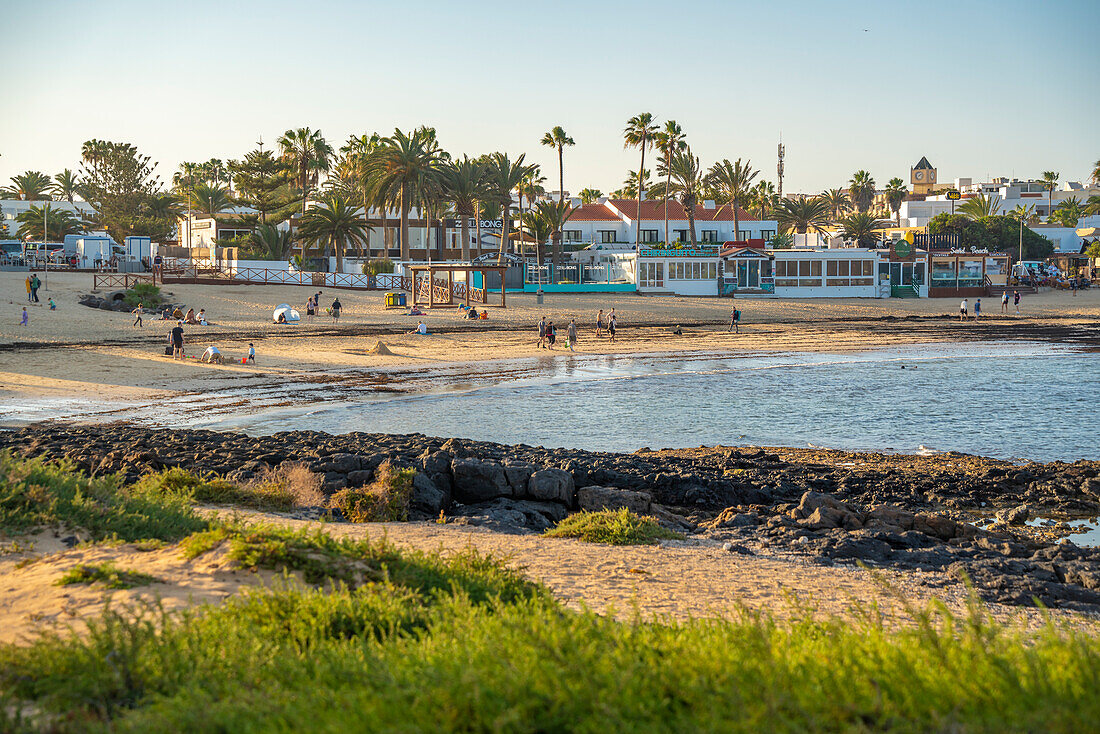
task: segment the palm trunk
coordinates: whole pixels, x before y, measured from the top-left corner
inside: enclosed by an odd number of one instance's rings
[[[470,257],[469,226],[468,221],[469,217],[466,213],[462,213],[460,226],[461,226],[462,256],[463,261],[469,261]]]
[[[498,260],[498,264],[504,265],[504,255],[509,245],[510,221],[510,201],[503,206],[502,215],[502,224],[501,241]]]
[[[646,142],[646,136],[643,134],[641,145],[641,159],[637,183],[636,202],[637,206],[636,215],[636,233],[635,246],[640,245],[640,228],[641,220],[640,213],[644,168],[644,162]]]
[[[409,214],[408,185],[404,184],[400,191],[400,254],[402,261],[407,261],[411,260],[411,256],[409,244]]]
[[[666,248],[669,243],[669,224],[668,211],[669,191],[671,179],[671,146],[666,152],[666,164],[669,168],[666,172],[666,187],[664,193],[664,241]]]
[[[733,214],[734,224],[734,233],[733,240],[736,242],[740,241],[739,238],[739,217],[738,206],[735,200],[731,205]]]
[[[482,251],[482,241],[480,219],[480,203],[479,201],[475,203],[475,218],[476,238],[478,245],[478,254],[480,255]]]
[[[342,239],[337,237],[338,238],[334,238],[334,244],[336,260],[336,273],[344,273],[344,267],[343,263],[344,257],[344,244]]]
[[[689,223],[689,232],[692,249],[695,249],[697,245],[695,222],[695,202],[692,200],[689,207],[686,201],[683,206],[686,209]]]

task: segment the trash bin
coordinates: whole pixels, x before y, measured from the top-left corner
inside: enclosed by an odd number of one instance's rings
[[[406,293],[397,293],[397,300],[398,306],[402,307],[406,307]]]
[[[385,306],[388,308],[404,307],[406,303],[406,297],[404,293],[391,292],[385,294]]]

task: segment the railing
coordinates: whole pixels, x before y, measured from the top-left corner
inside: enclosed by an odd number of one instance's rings
[[[129,289],[139,283],[153,283],[153,277],[149,274],[119,273],[93,273],[93,290],[99,291],[101,288],[114,289]]]
[[[271,285],[305,285],[317,287],[369,290],[411,290],[410,278],[393,274],[330,273],[307,271],[290,271],[282,269],[244,267],[225,270],[212,265],[198,265],[184,264],[178,262],[166,263],[162,267],[162,281],[173,282],[196,281],[200,279],[209,279],[242,284]]]

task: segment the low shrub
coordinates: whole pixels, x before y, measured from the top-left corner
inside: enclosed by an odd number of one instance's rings
[[[362,265],[362,272],[366,275],[391,274],[395,272],[395,264],[390,258],[372,258]]]
[[[48,462],[40,459],[26,460],[18,459],[3,451],[0,455],[0,529],[9,532],[24,532],[43,527],[60,525],[87,531],[93,540],[119,539],[125,541],[154,539],[174,541],[208,527],[208,522],[195,513],[189,492],[173,488],[157,489],[141,483],[125,487],[120,476],[114,475],[90,478],[77,471],[67,462]]]
[[[683,539],[684,535],[663,527],[652,516],[640,516],[624,508],[617,510],[605,510],[594,512],[585,511],[571,515],[560,522],[557,526],[546,531],[543,535],[551,537],[575,538],[588,542],[603,543],[615,545],[646,545],[653,544],[662,539]]]
[[[137,484],[149,492],[189,493],[195,502],[222,505],[233,505],[261,510],[287,510],[301,506],[318,506],[324,504],[324,495],[320,490],[322,477],[310,471],[305,464],[289,463],[263,472],[257,477],[243,484],[239,484],[214,476],[202,476],[178,467],[173,467],[161,472],[142,477]]]
[[[416,469],[396,469],[387,461],[381,464],[376,471],[374,481],[368,486],[360,488],[346,488],[335,493],[330,501],[330,506],[341,511],[351,522],[372,522],[401,521],[407,520],[413,480],[416,473]]]
[[[160,305],[163,301],[160,288],[150,283],[137,283],[123,293],[123,300],[129,305],[135,307],[140,303],[147,307],[154,308]]]
[[[90,584],[100,583],[109,589],[127,589],[159,582],[157,578],[148,574],[120,569],[110,562],[99,564],[84,564],[78,565],[69,570],[58,580],[57,585]]]

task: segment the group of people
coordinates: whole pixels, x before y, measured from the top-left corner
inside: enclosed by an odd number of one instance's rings
[[[596,317],[595,331],[595,335],[599,337],[606,333],[613,344],[617,330],[617,316],[613,307],[605,316],[603,309],[599,310]]]
[[[161,320],[176,320],[187,324],[208,326],[207,315],[204,308],[200,308],[197,314],[193,308],[189,308],[185,314],[180,308],[166,305],[161,315]],[[138,308],[131,312],[136,315],[134,326],[142,326],[141,318],[142,306],[139,302]]]
[[[36,273],[33,273],[25,279],[25,284],[28,302],[33,303],[39,303],[38,291],[41,286],[41,281]]]
[[[537,347],[552,350],[557,339],[557,329],[552,320],[548,321],[544,315],[540,320],[538,326],[538,336]],[[575,352],[575,347],[578,337],[575,319],[571,319],[566,328],[565,346],[572,352]]]
[[[964,298],[960,305],[960,320],[965,322],[969,317],[969,312],[968,299]],[[1001,313],[1009,313],[1009,301],[1010,297],[1007,290],[1002,293],[1001,300]],[[1020,315],[1020,305],[1021,297],[1018,290],[1014,290],[1011,298],[1016,314]],[[975,299],[974,306],[974,319],[980,319],[981,315],[981,297]]]
[[[321,309],[320,302],[322,291],[318,291],[315,295],[310,296],[307,300],[306,305],[306,317],[307,321],[312,321],[314,316],[318,315]],[[338,322],[342,309],[342,305],[338,297],[334,299],[331,305],[327,310],[334,322]]]
[[[184,350],[184,320],[178,320],[175,327],[171,329],[168,336],[169,346],[166,350],[166,355],[170,352],[172,357],[177,360],[183,360],[186,356]],[[225,364],[224,356],[216,346],[211,345],[203,353],[199,361],[203,363],[216,364]],[[255,363],[255,351],[254,344],[249,342],[247,353],[242,362]]]

